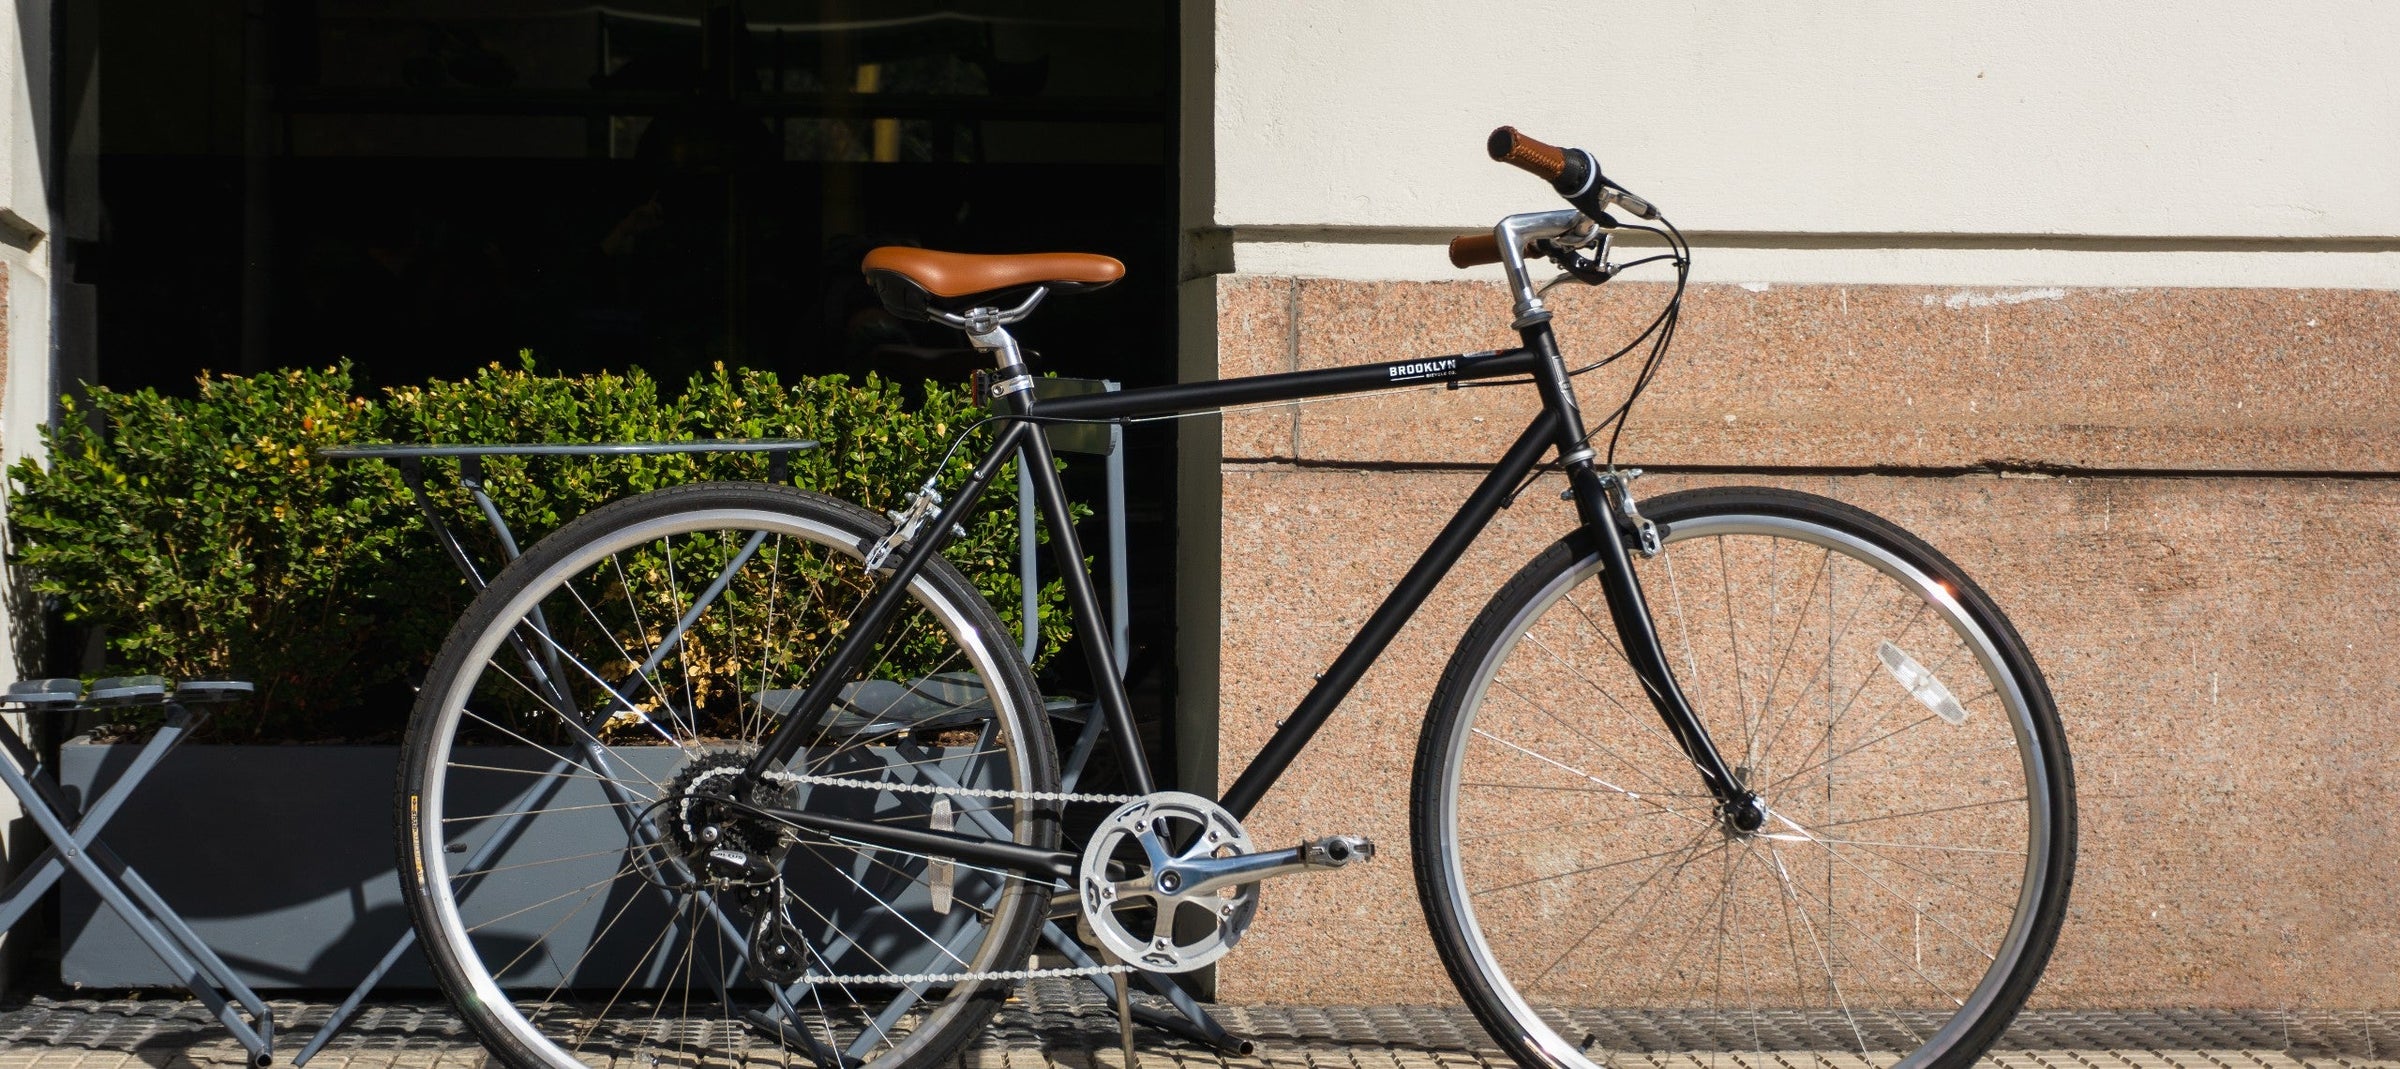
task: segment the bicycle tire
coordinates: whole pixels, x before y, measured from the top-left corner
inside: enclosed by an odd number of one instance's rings
[[[1998,1038],[2036,983],[2055,941],[2072,882],[2075,830],[2072,774],[2065,739],[2044,680],[2018,634],[1982,590],[1933,548],[1884,519],[1828,499],[1789,491],[1725,487],[1663,495],[1642,505],[1665,542],[1660,558],[1635,562],[1676,677],[1724,756],[1777,814],[1756,834],[1731,833],[1624,661],[1597,582],[1599,556],[1588,531],[1550,545],[1490,600],[1454,653],[1432,701],[1412,779],[1414,869],[1431,933],[1459,992],[1493,1037],[1526,1066],[1849,1063],[1964,1069]]]
[[[618,501],[567,524],[498,574],[449,634],[413,711],[400,772],[398,816],[404,895],[438,982],[487,1049],[517,1069],[573,1069],[594,1054],[695,1064],[934,1066],[983,1028],[1013,983],[938,977],[1021,969],[1047,912],[1051,887],[967,864],[729,818],[712,833],[709,803],[679,801],[717,788],[767,734],[878,578],[864,572],[862,550],[891,529],[880,516],[823,495],[761,484],[717,483],[669,488]],[[863,679],[848,684],[790,768],[852,784],[781,784],[745,801],[986,834],[1049,849],[1058,839],[1055,805],[974,794],[973,790],[1056,791],[1058,773],[1043,705],[1007,630],[973,585],[938,557],[921,572]],[[811,977],[936,976],[916,982],[768,982],[746,953],[751,943],[791,948],[767,964]],[[763,860],[734,886],[707,886],[701,852],[715,848]],[[756,928],[776,908],[783,928]]]

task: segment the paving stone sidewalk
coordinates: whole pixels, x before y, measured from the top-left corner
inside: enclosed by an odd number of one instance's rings
[[[2400,1012],[2210,1011],[2045,1011],[2026,1012],[1984,1064],[2005,1069],[2283,1069],[2349,1067],[2400,1069]],[[1256,1042],[1252,1054],[1229,1055],[1145,1029],[1139,1034],[1142,1069],[1477,1069],[1510,1065],[1466,1011],[1451,1007],[1227,1007],[1215,1011],[1227,1028]],[[98,999],[35,996],[0,1006],[0,1069],[233,1069],[247,1064],[244,1054],[195,1001],[168,998]],[[957,1059],[960,1069],[1122,1069],[1113,1016],[1100,1001],[1066,985],[1035,984],[1002,1011],[991,1030]],[[349,1028],[310,1063],[310,1069],[478,1069],[487,1058],[446,1006],[432,1001],[382,1001],[364,1008]],[[331,1009],[325,1003],[277,1002],[279,1064],[286,1064]]]

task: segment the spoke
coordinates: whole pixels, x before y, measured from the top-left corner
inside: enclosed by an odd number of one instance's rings
[[[461,881],[473,877],[502,872],[533,868],[618,854],[623,852],[622,848],[613,847],[608,849],[535,861],[494,866],[472,870],[464,870],[450,874],[450,880]]]
[[[684,976],[683,995],[680,1005],[680,1020],[690,1020],[690,977],[687,971],[692,965],[698,934],[698,928],[684,921],[682,915],[689,901],[677,904],[677,924],[686,934],[683,949],[675,963],[669,967],[661,997],[653,999],[650,1020],[652,1026],[651,1035],[643,1038],[653,1041],[663,1012],[667,1003],[666,994],[674,989],[677,976]],[[684,1028],[673,1029],[677,1051],[685,1064],[691,1064],[687,1043],[689,1038]]]
[[[1907,958],[1898,954],[1873,929],[1853,924],[1849,930],[1865,935],[1867,941],[1892,961],[1908,969],[1928,986],[1941,994],[1956,1006],[1963,1007],[1964,1001],[1939,982],[1924,974],[1921,969]],[[1912,902],[1885,888],[1887,892],[1907,905],[1916,917],[1923,918],[1928,916]],[[1996,960],[1996,956],[1953,932],[1963,942],[1989,960]],[[1813,897],[1830,917],[1833,909],[1832,903],[1823,897]],[[1833,851],[1826,851],[1829,855],[1841,860]]]
[[[1720,577],[1724,594],[1724,609],[1728,638],[1728,651],[1732,658],[1733,677],[1735,681],[1739,715],[1746,722],[1752,714],[1747,674],[1742,665],[1742,651],[1733,609],[1735,587],[1730,576],[1730,564],[1725,546],[1726,535],[1719,535],[1714,538],[1719,563]]]
[[[663,549],[669,590],[674,602],[679,623],[677,629],[664,637],[650,655],[654,658],[661,658],[682,643],[683,621],[690,617],[676,575],[673,537],[669,535],[658,540]],[[693,692],[690,670],[691,658],[687,650],[686,656],[678,658],[687,706],[697,717],[698,705]]]
[[[624,594],[624,598],[634,625],[634,634],[647,640],[649,631],[634,593],[634,584],[623,568],[620,551],[609,553],[608,560],[618,579],[618,587]],[[659,693],[655,681],[649,681],[653,694]],[[662,704],[667,704],[665,697],[661,693],[659,699]],[[655,649],[654,643],[650,648]]]
[[[888,873],[906,885],[922,886],[928,884],[925,879],[904,869],[874,852],[859,850],[848,855],[874,868]],[[1005,872],[958,862],[953,858],[942,857],[937,860],[947,861],[957,868],[999,877],[1009,876]],[[953,903],[987,918],[997,911],[988,910],[968,902],[958,901]],[[834,862],[818,851],[818,843],[800,843],[829,867],[834,867]],[[938,859],[926,855],[908,854],[907,856],[927,861],[929,865]],[[845,841],[828,837],[826,845],[843,846]],[[924,820],[924,814],[918,814],[917,819]]]
[[[1797,643],[1805,618],[1804,613],[1795,610],[1794,620],[1777,656],[1760,703],[1757,717],[1746,721],[1747,741],[1755,741],[1764,718],[1774,706],[1774,699],[1785,665]],[[1819,565],[1799,600],[1803,608],[1815,593],[1819,585],[1828,579],[1831,568],[1832,548],[1823,547]],[[1771,566],[1768,590],[1770,614],[1768,634],[1773,635],[1780,606],[1779,592]],[[1775,539],[1770,543],[1771,555],[1780,548],[1783,539]],[[1805,685],[1800,694],[1808,693]],[[1754,761],[1757,753],[1750,755]]]
[[[1630,927],[1637,929],[1656,911],[1664,900],[1664,892],[1671,889],[1691,863],[1707,853],[1700,848],[1707,840],[1710,829],[1702,829],[1679,851],[1668,851],[1682,855],[1671,869],[1664,865],[1636,884],[1618,901],[1600,912],[1601,919],[1597,921],[1535,976],[1519,986],[1519,992],[1530,992],[1603,927],[1613,920],[1618,910],[1662,875],[1668,876],[1660,897],[1653,900]],[[1727,841],[1721,839],[1713,849],[1725,849]]]
[[[1620,817],[1601,817],[1564,823],[1456,836],[1454,840],[1460,843],[1512,837],[1523,835],[1598,825],[1623,826],[1639,820],[1668,815],[1681,815],[1657,811],[1651,811]]]
[[[1013,802],[999,805],[971,807],[957,807],[953,811],[958,817],[966,817],[978,814],[995,813],[1014,810]],[[870,818],[866,822],[886,824],[907,821],[924,821],[928,819],[929,813],[917,812]]]
[[[1686,680],[1695,682],[1703,677],[1698,671],[1692,641],[1692,620],[1684,605],[1674,562],[1679,555],[1672,552],[1664,552],[1661,557],[1669,582],[1672,603],[1675,607],[1675,621],[1686,658]]]
[[[576,591],[575,581],[566,581],[560,585],[572,598],[576,598],[576,605],[583,605],[583,612],[600,634],[604,634],[611,646],[617,646],[617,656],[623,656],[625,665],[634,665],[634,676],[650,689],[650,695],[667,714],[690,735],[698,735],[698,711],[694,710],[689,721],[674,713],[674,701],[658,688],[658,682],[641,661],[634,661],[634,652],[624,648],[624,641],[617,641],[617,636],[600,618],[600,613],[583,600],[583,593]]]
[[[1811,835],[1813,840],[1830,844],[1871,848],[1883,848],[1925,850],[1955,853],[1986,854],[2021,858],[2027,856],[2027,851],[1897,842],[1842,839]]]
[[[1863,694],[1867,685],[1877,678],[1880,669],[1871,669],[1862,673],[1858,685],[1838,709],[1833,710],[1827,719],[1828,730],[1820,741],[1825,746],[1831,746],[1831,727],[1840,723]],[[1875,714],[1862,730],[1871,730],[1881,726],[1884,719],[1894,708],[1905,709],[1917,702],[1905,690],[1887,696],[1872,707]],[[1929,671],[1939,675],[1965,647],[1963,641],[1952,645]],[[1931,606],[1920,602],[1918,614],[1888,640],[1896,643],[1907,634]],[[1827,758],[1831,762],[1890,736],[1885,735],[1859,747]],[[1817,752],[1818,744],[1813,744],[1799,756],[1804,760]]]
[[[558,763],[592,772],[603,784],[613,784],[644,801],[651,801],[665,792],[663,786],[648,778],[639,768],[628,763],[627,767],[655,793],[643,795],[634,784],[608,775],[601,769],[552,750],[509,728],[495,722],[462,705],[458,708],[462,715],[478,720],[511,737],[555,759]],[[597,751],[604,758],[606,753],[604,748]]]
[[[1688,851],[1692,847],[1672,847],[1655,852],[1544,876],[1540,876],[1470,891],[1470,894],[1481,895],[1536,885],[1621,867]],[[1696,835],[1692,842],[1696,843],[1700,840]]]
[[[759,667],[758,680],[750,695],[736,695],[743,709],[741,724],[744,739],[764,738],[768,716],[762,702],[756,701],[754,696],[769,689],[770,665],[774,658],[774,621],[776,604],[780,595],[783,536],[779,531],[774,537],[774,544],[768,554],[769,584],[759,623],[760,639],[757,663]]]
[[[1462,781],[1461,786],[1499,789],[1579,793],[1602,795],[1622,795],[1629,793],[1612,786],[1605,791],[1586,787],[1491,781]],[[1665,797],[1708,799],[1708,795],[1696,793],[1686,794],[1659,795]],[[1661,806],[1663,812],[1680,816],[1685,815]]]
[[[679,924],[670,923],[661,927],[658,935],[635,961],[634,965],[603,1006],[592,1017],[591,1025],[575,1040],[571,1050],[579,1055],[584,1044],[607,1023],[609,1015],[633,981],[642,971],[642,964],[649,961]],[[589,954],[591,947],[587,947],[585,953]],[[679,906],[677,916],[682,912]]]
[[[1786,898],[1797,911],[1831,990],[1845,1020],[1850,1026],[1862,1057],[1869,1054],[1868,1045],[1844,994],[1838,977],[1830,962],[1822,936],[1799,895],[1795,882],[1790,876],[1780,851],[1769,842],[1767,852],[1772,861],[1770,871],[1779,880]]]
[[[1703,824],[1708,822],[1679,812],[1670,807],[1594,775],[1507,740],[1502,739],[1476,727],[1473,733],[1572,775],[1596,784],[1636,802]]]
[[[1825,847],[1828,855],[1846,865],[1897,901],[1905,905],[1921,920],[1932,920],[1936,926],[1985,958],[1987,962],[1997,962],[1997,952],[1985,949],[1966,934],[1958,931],[1939,917],[1927,911],[1916,899],[1903,895],[1880,877],[1822,840],[1812,839],[1808,840]]]
[[[643,710],[606,681],[579,657],[560,646],[549,634],[536,631],[541,640],[570,663],[589,680],[598,686],[625,711],[634,713],[666,742],[688,753],[688,748],[664,728],[660,726]]]
[[[1833,677],[1833,653],[1843,635],[1848,634],[1852,626],[1873,600],[1874,585],[1866,585],[1849,610],[1828,633],[1827,659],[1800,688],[1796,695],[1803,696],[1813,691],[1819,679],[1826,680],[1828,705],[1832,697]],[[1781,738],[1783,732],[1797,718],[1800,705],[1796,700],[1775,729],[1763,742],[1754,739],[1750,759],[1754,768]],[[1849,701],[1828,715],[1828,723],[1837,722],[1849,709]],[[1828,585],[1828,619],[1837,616],[1832,610],[1834,592]],[[1859,690],[1853,690],[1850,701],[1855,701]],[[1863,688],[1870,676],[1863,678],[1859,689]],[[1905,637],[1907,627],[1903,629],[1896,637]]]
[[[614,780],[604,776],[476,764],[450,762],[445,767],[454,770],[488,772],[542,778],[551,778],[609,783],[616,783],[622,786],[632,786],[622,781]],[[644,796],[643,801],[651,800]]]
[[[598,632],[606,638],[626,663],[634,669],[633,675],[647,685],[659,707],[668,711],[671,718],[676,716],[671,700],[659,687],[644,661],[636,659],[575,587],[573,580],[562,581],[561,586],[583,610]],[[675,717],[686,732],[696,736],[698,732],[693,724]],[[646,636],[646,631],[636,631]]]
[[[1684,954],[1696,941],[1709,913],[1713,911],[1718,913],[1719,925],[1716,944],[1720,951],[1717,972],[1720,1000],[1722,976],[1721,951],[1723,941],[1722,912],[1730,882],[1730,869],[1726,868],[1709,903],[1700,910],[1698,916],[1674,951],[1658,970],[1660,977],[1671,977]],[[1712,853],[1722,853],[1730,862],[1731,850],[1722,844]]]
[[[932,862],[938,860],[948,863],[960,870],[982,873],[1048,888],[1054,886],[1055,880],[1034,878],[1010,871],[976,865],[950,856],[928,854],[885,845],[867,843],[816,830],[803,829],[822,836],[830,843],[862,851],[872,851]]]
[[[531,816],[545,814],[620,808],[614,801],[587,804],[512,811],[504,811],[478,815],[442,818],[442,824],[478,822],[501,818]]]
[[[580,886],[549,898],[485,920],[477,924],[464,928],[470,934],[487,926],[521,915],[592,889],[606,885],[635,872],[635,866],[629,863],[612,874],[597,881]]]
[[[818,921],[838,941],[855,950],[867,959],[869,966],[884,974],[896,973],[896,969],[879,958],[866,943],[858,939],[802,896],[787,895],[788,900],[797,903]],[[838,862],[817,851],[816,844],[799,844],[829,869],[838,868]],[[812,945],[811,949],[820,963],[830,971],[832,963],[828,960],[822,948]]]
[[[1493,681],[1580,739],[1614,760],[1641,775],[1655,787],[1665,790],[1665,784],[1646,770],[1597,738],[1586,733],[1542,703],[1495,675]],[[1571,666],[1567,666],[1569,672],[1587,687],[1599,693],[1621,712],[1631,716],[1630,711],[1610,693],[1593,682]],[[1561,664],[1566,662],[1529,630],[1524,636]]]
[[[1822,822],[1813,826],[1817,828],[1845,826],[1918,816],[1961,811],[1998,805],[2009,805],[2027,802],[2028,796],[2020,795],[2010,798],[1959,804],[1864,817]]]
[[[1823,760],[1787,774],[1769,788],[1769,792],[1779,792],[1788,784],[1803,776],[1820,769],[1829,769],[1834,763],[1927,723],[1940,722],[1938,717],[1929,713],[1924,717],[1901,726],[1849,749],[1836,753],[1831,753]],[[1817,748],[1812,746],[1808,753],[1813,754]]]
[[[1623,651],[1612,631],[1602,628],[1598,620],[1569,594],[1562,595],[1562,600],[1577,613],[1587,629],[1603,640],[1609,650],[1632,671],[1630,659]],[[1659,740],[1681,752],[1680,747],[1658,716],[1639,716],[1628,710],[1628,717],[1639,727],[1654,733]],[[1646,692],[1655,692],[1650,680],[1641,678],[1638,671],[1633,672]]]
[[[830,869],[859,891],[875,901],[890,918],[898,920],[926,942],[939,948],[962,968],[971,968],[970,964],[952,953],[944,943],[927,932],[890,901],[867,887],[840,865],[830,865]],[[962,868],[972,868],[962,863],[957,863]],[[867,844],[852,844],[864,848]]]
[[[1921,760],[1912,762],[1885,764],[1864,770],[1843,770],[1839,782],[1853,784],[1901,772],[1912,772],[1932,767],[1935,761]],[[1791,791],[1819,779],[1833,776],[1832,762],[1822,762],[1780,780],[1772,789],[1780,793]],[[1968,749],[1947,751],[1941,755],[1939,764],[1948,766],[1979,755],[2000,751],[2012,751],[2016,749],[2015,741],[2011,738],[2006,741]],[[1807,774],[1822,769],[1824,776],[1811,776]],[[1859,751],[1845,751],[1842,757]]]
[[[1007,754],[1006,749],[992,749],[963,754],[948,754],[912,760],[891,762],[877,765],[854,774],[836,772],[824,773],[811,773],[837,779],[852,780],[858,783],[858,789],[871,789],[874,781],[868,781],[864,777],[896,769],[945,764],[951,762]]]
[[[611,880],[592,885],[584,898],[540,933],[505,964],[489,973],[496,985],[527,956],[543,945],[558,929],[588,906],[593,898],[615,882]],[[615,916],[621,916],[634,900],[630,896],[608,923],[613,926]]]
[[[964,655],[964,649],[954,645],[942,661],[901,688],[902,692],[868,718],[870,723],[898,707],[901,701],[911,696],[931,693],[919,689],[925,681],[945,672]],[[810,760],[806,770],[815,774],[840,756],[868,744],[872,740],[863,731],[837,744],[831,751]],[[880,655],[877,663],[860,681],[872,681],[889,660],[892,653],[901,643],[887,642]],[[819,731],[819,740],[823,739],[824,731]],[[846,704],[837,697],[836,702]]]

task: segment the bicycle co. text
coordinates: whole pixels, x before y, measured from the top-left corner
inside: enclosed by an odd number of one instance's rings
[[[1450,377],[1456,373],[1458,360],[1455,356],[1437,359],[1387,365],[1388,380],[1395,382],[1413,381],[1431,378]]]

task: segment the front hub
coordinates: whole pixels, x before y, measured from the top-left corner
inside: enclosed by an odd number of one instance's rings
[[[1768,818],[1768,808],[1758,795],[1745,790],[1734,797],[1720,804],[1718,811],[1720,821],[1729,835],[1745,836],[1757,833],[1765,826]]]

